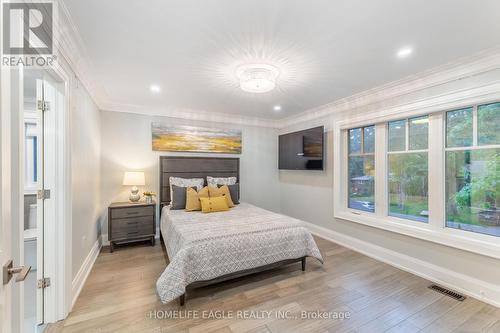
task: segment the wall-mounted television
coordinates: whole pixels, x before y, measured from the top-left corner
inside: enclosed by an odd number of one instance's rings
[[[324,126],[323,126],[313,128],[296,132],[285,134],[279,136],[279,169],[286,170],[323,170],[324,166]]]

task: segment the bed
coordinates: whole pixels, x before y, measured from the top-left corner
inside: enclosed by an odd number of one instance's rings
[[[266,210],[243,202],[229,211],[206,214],[199,212],[186,212],[182,210],[171,210],[169,205],[170,199],[169,177],[197,178],[216,177],[235,177],[239,180],[239,158],[160,157],[160,201],[161,217],[160,226],[161,238],[165,246],[170,262],[157,281],[157,290],[162,302],[166,303],[179,298],[181,306],[185,303],[187,290],[204,286],[294,263],[301,262],[302,270],[305,270],[306,257],[313,257],[323,262],[320,252],[311,234],[300,220]]]

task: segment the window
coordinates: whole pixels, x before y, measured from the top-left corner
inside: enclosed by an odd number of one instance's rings
[[[388,185],[389,215],[401,218],[413,220],[421,222],[428,222],[428,127],[429,119],[427,115],[423,117],[413,118],[406,120],[401,120],[389,122],[388,127]]]
[[[377,113],[372,117],[341,120],[335,124],[335,140],[341,144],[341,148],[334,151],[334,188],[343,195],[334,195],[334,213],[336,218],[347,220],[493,257],[500,259],[500,100],[463,107],[462,101],[456,101],[457,108],[422,115],[418,110],[407,110],[403,119]]]
[[[500,102],[456,111],[447,112],[446,141],[446,227],[478,233],[496,236],[500,236]]]
[[[38,152],[37,151],[37,124],[36,120],[25,120],[24,127],[25,125],[25,192],[30,193],[36,191],[37,187],[38,174],[37,165]]]
[[[374,199],[374,184],[375,160],[374,156],[375,146],[375,126],[369,126],[367,127],[350,129],[348,132],[349,150],[348,165],[349,189],[349,198],[348,207],[355,209],[371,212],[375,212]]]
[[[453,147],[464,147],[472,145],[473,131],[473,107],[454,111],[447,112],[446,117],[446,145],[448,148]]]
[[[495,104],[482,105],[478,106],[477,116],[478,130],[478,145],[496,145],[500,144],[500,103],[493,103]]]

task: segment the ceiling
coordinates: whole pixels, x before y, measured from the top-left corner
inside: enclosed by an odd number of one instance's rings
[[[65,0],[64,2],[83,41],[85,52],[92,65],[109,103],[159,112],[183,111],[203,111],[274,119],[288,117],[380,85],[500,45],[500,0],[459,1],[453,0],[425,1],[425,5],[419,0],[310,0],[217,0],[211,1],[189,0],[168,1],[162,0],[135,1],[131,0]],[[263,94],[246,93],[240,90],[235,74],[236,67],[246,63],[269,63],[280,69],[276,90]],[[396,58],[396,51],[407,46],[414,48],[414,53],[404,59]],[[159,84],[162,92],[155,94],[150,91],[150,84]],[[274,105],[282,105],[282,111],[273,111]]]

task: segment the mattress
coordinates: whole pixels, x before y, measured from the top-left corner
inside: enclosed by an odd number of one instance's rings
[[[185,293],[186,286],[193,282],[210,280],[221,276],[239,271],[258,267],[289,259],[294,259],[306,256],[317,258],[322,264],[323,259],[313,237],[301,221],[287,216],[271,212],[246,203],[242,203],[228,211],[205,214],[200,212],[186,212],[182,210],[170,210],[170,206],[165,206],[162,211],[160,228],[166,247],[170,262],[155,284],[162,303],[170,302]]]

